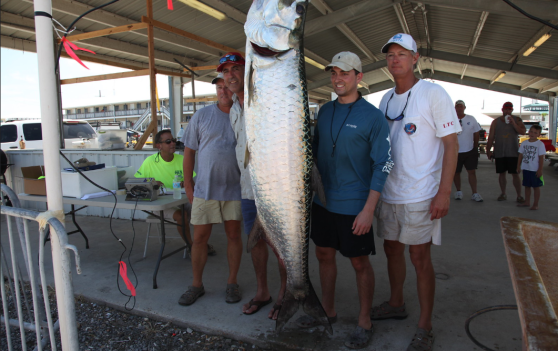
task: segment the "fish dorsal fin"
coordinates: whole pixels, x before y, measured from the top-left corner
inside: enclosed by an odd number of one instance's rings
[[[249,234],[247,243],[246,248],[248,253],[250,253],[252,248],[255,246],[260,239],[265,239],[266,236],[265,231],[261,222],[258,215],[256,218],[253,225],[250,233]]]

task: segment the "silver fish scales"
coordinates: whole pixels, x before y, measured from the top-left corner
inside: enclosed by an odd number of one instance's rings
[[[287,273],[287,287],[277,322],[277,329],[282,328],[302,304],[306,313],[317,319],[331,331],[331,326],[310,282],[308,272],[308,249],[312,196],[311,179],[313,163],[310,139],[310,122],[302,40],[302,29],[307,1],[255,0],[248,14],[245,29],[247,35],[244,108],[248,149],[246,158],[251,177],[258,214],[247,244],[249,250],[261,237],[271,246]]]

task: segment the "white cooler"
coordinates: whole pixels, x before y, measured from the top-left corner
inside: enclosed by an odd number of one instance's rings
[[[61,174],[63,196],[80,198],[87,194],[102,192],[103,190],[92,184],[83,177],[78,172],[70,172],[62,171]],[[86,171],[82,171],[84,175],[85,175],[94,182],[103,187],[109,190],[118,190],[117,173],[117,167],[105,167],[107,168]]]

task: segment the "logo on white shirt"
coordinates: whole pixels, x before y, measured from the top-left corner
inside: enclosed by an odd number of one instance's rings
[[[452,120],[451,122],[445,123],[443,124],[443,128],[446,128],[454,125],[454,123]]]

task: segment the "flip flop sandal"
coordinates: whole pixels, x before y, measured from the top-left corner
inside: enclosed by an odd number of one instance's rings
[[[428,351],[432,350],[433,344],[435,338],[432,330],[428,332],[424,329],[418,328],[415,334],[411,343],[407,349],[407,351]]]
[[[268,316],[269,319],[274,320],[273,317],[273,316],[275,313],[280,311],[282,307],[282,304],[275,303],[272,308],[272,316],[270,319]]]
[[[270,297],[268,300],[264,301],[258,301],[250,300],[248,310],[255,305],[257,309],[250,313],[244,312],[243,313],[247,315],[252,315],[256,313],[263,307],[271,303],[272,302],[272,298]]]
[[[397,319],[399,320],[407,318],[408,314],[405,308],[405,303],[400,307],[394,307],[390,305],[387,300],[378,306],[372,308],[370,315],[371,320]]]
[[[373,334],[373,326],[368,330],[365,329],[359,326],[357,326],[355,330],[350,334],[347,337],[344,343],[345,346],[352,349],[361,349],[366,347],[369,343]]]
[[[307,315],[304,315],[299,318],[296,321],[297,326],[300,328],[306,329],[319,326],[323,326],[322,325],[318,320],[311,316]],[[337,315],[336,315],[332,317],[328,317],[328,319],[330,324],[334,324],[337,320]]]

